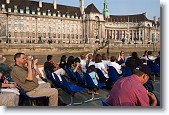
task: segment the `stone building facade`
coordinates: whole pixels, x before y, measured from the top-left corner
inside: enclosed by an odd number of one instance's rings
[[[125,43],[150,43],[159,41],[160,37],[160,21],[155,18],[154,16],[154,20],[147,20],[146,13],[134,15],[125,15],[121,16],[109,15],[108,9],[108,5],[107,0],[104,1],[104,8],[103,13],[100,13],[96,7],[93,3],[84,8],[84,0],[79,0],[80,5],[77,7],[62,5],[56,3],[56,0],[53,0],[53,3],[46,3],[41,0],[37,1],[29,0],[0,0],[0,43],[54,43],[58,44],[62,43],[69,44],[92,44],[109,40],[112,42]]]

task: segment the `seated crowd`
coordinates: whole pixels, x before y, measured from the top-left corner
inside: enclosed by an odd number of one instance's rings
[[[157,106],[157,100],[153,92],[154,88],[152,81],[153,80],[152,75],[152,68],[148,65],[148,61],[152,61],[154,63],[160,68],[160,51],[158,57],[153,56],[151,51],[146,50],[144,55],[139,58],[137,52],[132,52],[130,56],[125,56],[125,52],[123,51],[120,52],[117,59],[114,55],[108,58],[105,53],[101,54],[93,54],[91,53],[87,55],[83,53],[78,57],[62,55],[59,63],[56,63],[53,55],[47,55],[47,61],[43,64],[44,72],[49,71],[55,80],[54,73],[58,76],[60,81],[62,81],[62,77],[64,77],[68,80],[76,84],[75,79],[71,79],[69,70],[76,79],[76,73],[80,75],[81,79],[85,81],[84,78],[84,73],[89,73],[89,75],[92,79],[95,85],[97,86],[99,82],[105,83],[106,84],[105,88],[109,90],[111,89],[109,96],[106,101],[109,105],[114,106]],[[14,56],[15,65],[11,67],[3,63],[7,59],[0,54],[0,89],[7,88],[14,88],[21,87],[25,91],[28,96],[33,97],[44,96],[49,98],[48,106],[65,106],[66,104],[62,102],[62,98],[57,87],[55,87],[45,73],[46,77],[43,76],[41,72],[38,68],[38,59],[32,56],[27,56],[23,53],[16,53]],[[0,106],[20,106],[20,100],[21,96],[13,92],[5,92],[1,91],[0,96],[1,100],[0,101]],[[116,72],[118,77],[118,81],[112,81],[112,77],[109,70],[110,68],[114,68]],[[127,66],[131,72],[131,74],[127,76],[124,76],[125,70]],[[98,89],[94,90],[95,95],[99,95]],[[91,94],[91,89],[88,89],[87,93]],[[85,87],[85,83],[80,85]]]

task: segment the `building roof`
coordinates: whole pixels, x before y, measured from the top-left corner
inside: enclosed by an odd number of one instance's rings
[[[47,14],[49,9],[51,13],[55,13],[58,14],[58,11],[62,14],[68,15],[66,14],[73,15],[81,16],[80,8],[79,7],[75,7],[63,5],[57,4],[57,9],[54,9],[53,4],[54,3],[50,3],[42,2],[42,8],[40,8],[41,13],[42,12],[46,12]],[[6,5],[7,6],[4,8],[8,9],[6,8],[12,8],[12,12],[14,10],[14,6],[17,5],[17,8],[20,9],[24,9],[24,14],[26,11],[26,7],[29,7],[30,11],[35,11],[37,14],[37,8],[39,8],[39,1],[22,0],[10,0],[10,4]],[[6,0],[0,0],[0,6],[1,8],[1,4],[6,4]]]
[[[100,15],[100,13],[93,3],[89,5],[88,5],[86,9],[85,10],[86,15],[87,14],[94,13],[99,13]]]
[[[147,17],[144,15],[144,13],[140,14],[132,15],[110,15],[110,18],[107,20],[110,22],[137,22],[148,21]]]

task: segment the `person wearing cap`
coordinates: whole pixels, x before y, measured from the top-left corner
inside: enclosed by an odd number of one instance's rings
[[[149,75],[151,71],[150,69],[146,69],[142,67],[135,69],[134,74],[128,77],[122,78],[117,81],[112,87],[110,94],[106,102],[112,106],[156,106],[157,104],[157,100],[154,94],[148,91],[143,85],[144,84],[148,81],[149,77]],[[152,103],[150,104],[149,105],[150,99]]]
[[[6,64],[3,63],[6,61],[6,58],[1,55],[0,56],[0,72],[3,73],[4,76],[10,81],[12,81],[10,73],[11,73],[11,68]]]

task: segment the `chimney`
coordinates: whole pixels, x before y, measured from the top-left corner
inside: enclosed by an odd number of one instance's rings
[[[54,9],[58,9],[57,8],[56,0],[53,0],[53,3]]]
[[[42,0],[39,0],[39,6],[41,9],[42,5]]]
[[[155,23],[156,21],[156,16],[153,17],[154,21]]]
[[[10,0],[6,0],[6,3],[9,4],[10,2]]]
[[[79,0],[80,2],[80,6],[81,14],[84,14],[84,0]]]

